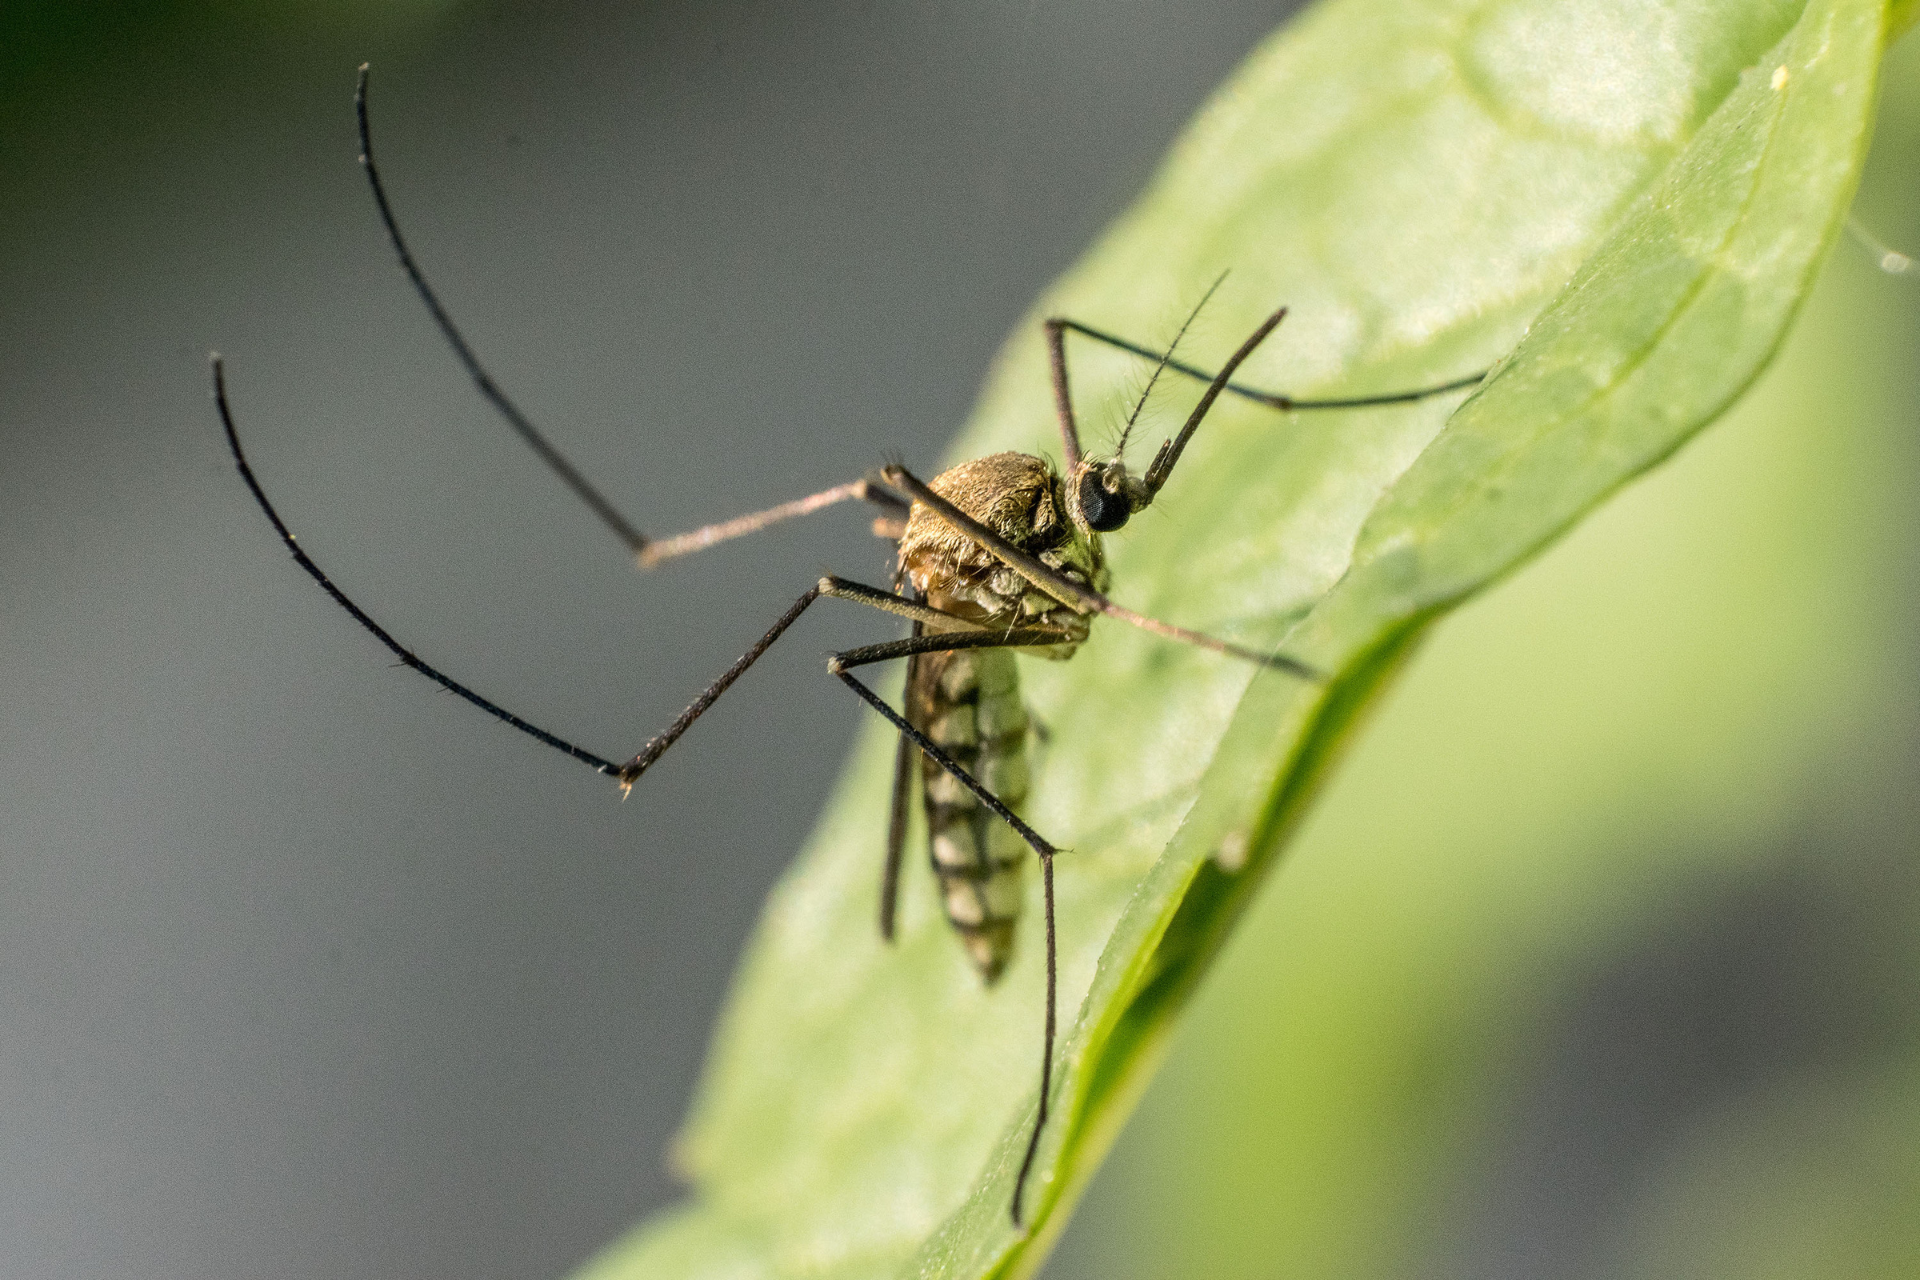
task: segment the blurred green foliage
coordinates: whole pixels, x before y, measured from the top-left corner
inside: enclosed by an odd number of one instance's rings
[[[1036,944],[997,992],[980,992],[930,902],[911,900],[898,947],[881,948],[870,927],[891,744],[871,733],[808,851],[776,896],[742,975],[680,1156],[700,1199],[606,1256],[591,1274],[1026,1274],[1036,1268],[1165,1047],[1169,1029],[1358,720],[1440,614],[1527,559],[1625,481],[1663,459],[1746,389],[1778,345],[1850,200],[1870,116],[1881,16],[1872,4],[1391,5],[1325,4],[1261,50],[1204,112],[1144,200],[1041,306],[1146,337],[1224,266],[1236,274],[1191,349],[1215,360],[1277,299],[1295,310],[1249,379],[1302,392],[1418,385],[1514,351],[1459,414],[1437,406],[1280,423],[1245,406],[1218,409],[1157,510],[1111,546],[1117,596],[1152,613],[1299,653],[1334,677],[1308,686],[1106,628],[1071,665],[1029,672],[1031,698],[1053,733],[1029,817],[1062,843],[1063,1080],[1029,1204],[1037,1234],[1014,1234],[1005,1213],[1031,1110],[1040,990]],[[1587,619],[1559,652],[1542,622],[1509,615],[1495,633],[1458,625],[1421,665],[1430,674],[1468,637],[1472,668],[1424,678],[1390,713],[1411,721],[1340,785],[1372,799],[1331,808],[1217,983],[1135,1165],[1155,1170],[1109,1222],[1106,1274],[1359,1274],[1389,1267],[1418,1236],[1501,1019],[1539,976],[1541,949],[1575,952],[1686,882],[1671,843],[1737,851],[1807,783],[1804,752],[1899,704],[1854,677],[1890,651],[1895,631],[1820,574],[1786,604],[1778,571],[1807,566],[1869,508],[1821,466],[1851,456],[1884,482],[1897,468],[1841,447],[1824,407],[1774,396],[1830,429],[1718,457],[1710,485],[1566,576],[1566,594],[1672,592],[1660,615],[1694,641],[1645,651]],[[1017,330],[959,453],[1053,448],[1036,324]],[[1075,388],[1089,423],[1108,421],[1141,375],[1122,357],[1076,351]],[[1618,707],[1662,708],[1670,723],[1646,743],[1619,729]],[[1694,546],[1727,548],[1740,563],[1683,582]],[[1723,596],[1745,604],[1736,643],[1701,620]],[[1620,773],[1654,787],[1636,801],[1593,784]],[[1619,505],[1629,522],[1660,489],[1649,484]],[[1541,590],[1534,571],[1498,599]],[[1767,527],[1725,543],[1758,510]],[[1705,681],[1683,660],[1711,652]],[[1479,760],[1462,726],[1489,738]]]

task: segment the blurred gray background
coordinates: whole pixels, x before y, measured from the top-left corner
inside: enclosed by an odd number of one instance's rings
[[[964,416],[990,355],[1033,297],[1129,201],[1185,118],[1288,4],[372,4],[6,5],[0,37],[0,592],[0,1275],[27,1277],[547,1276],[563,1272],[676,1192],[664,1162],[734,961],[770,883],[797,847],[864,711],[820,670],[827,650],[893,633],[849,607],[819,609],[622,804],[610,783],[399,670],[291,564],[231,471],[213,416],[204,356],[220,349],[255,467],[311,553],[407,645],[532,720],[616,758],[637,749],[823,569],[877,577],[885,551],[844,511],[640,579],[618,548],[479,402],[402,280],[354,164],[352,71],[370,59],[380,159],[414,248],[495,375],[642,527],[662,534],[856,477],[891,449],[926,467]]]

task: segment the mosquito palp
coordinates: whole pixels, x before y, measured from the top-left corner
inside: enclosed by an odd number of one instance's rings
[[[853,499],[877,506],[874,531],[898,544],[891,591],[829,575],[814,583],[674,720],[621,764],[529,723],[420,660],[351,600],[303,550],[262,489],[245,457],[230,407],[220,358],[213,356],[214,397],[233,459],[251,494],[301,568],[400,661],[501,721],[613,778],[623,794],[821,598],[841,599],[909,621],[910,636],[833,653],[827,669],[899,732],[878,908],[880,934],[894,936],[900,871],[915,793],[926,815],[929,859],[949,922],[985,983],[993,984],[1011,960],[1029,853],[1040,863],[1046,985],[1039,1097],[1009,1207],[1014,1226],[1025,1228],[1024,1195],[1050,1112],[1058,1013],[1058,951],[1053,846],[1019,816],[1029,783],[1024,742],[1034,727],[1021,701],[1016,656],[1068,660],[1089,637],[1092,616],[1105,616],[1161,637],[1305,679],[1321,678],[1305,663],[1138,613],[1110,599],[1102,539],[1153,502],[1221,394],[1230,394],[1282,411],[1345,408],[1413,402],[1471,386],[1484,374],[1393,394],[1317,400],[1296,399],[1236,383],[1232,376],[1288,314],[1282,307],[1257,326],[1216,373],[1063,316],[1044,322],[1063,465],[1026,453],[1001,453],[960,463],[923,481],[901,462],[808,496],[658,540],[645,536],[541,433],[487,373],[430,286],[402,236],[374,159],[367,101],[368,67],[361,66],[355,93],[362,163],[381,221],[409,281],[482,396],[645,568]],[[1110,458],[1083,454],[1072,401],[1064,338],[1069,331],[1133,354],[1207,384],[1181,429],[1159,447],[1143,474],[1133,475],[1122,458],[1138,406]],[[907,662],[903,709],[895,709],[852,671],[894,659]]]

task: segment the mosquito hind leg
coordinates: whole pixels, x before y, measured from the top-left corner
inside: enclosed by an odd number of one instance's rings
[[[368,100],[369,66],[359,67],[355,99],[361,163],[384,230],[410,284],[480,394],[558,479],[625,545],[642,569],[849,499],[864,499],[884,508],[877,525],[889,528],[906,516],[906,503],[867,480],[858,480],[760,511],[662,539],[649,538],[629,519],[543,433],[488,372],[428,280],[401,231],[375,158]]]
[[[666,538],[649,540],[634,553],[641,568],[648,569],[664,561],[768,528],[773,525],[851,499],[867,501],[882,509],[874,523],[877,536],[898,538],[893,529],[897,524],[903,533],[908,504],[884,488],[864,478],[759,511],[718,522]]]

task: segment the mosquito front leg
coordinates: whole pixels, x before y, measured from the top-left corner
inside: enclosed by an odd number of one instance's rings
[[[1065,468],[1071,474],[1080,470],[1082,457],[1071,399],[1065,348],[1065,332],[1082,329],[1075,322],[1057,317],[1043,322],[1048,342],[1052,385],[1062,437]],[[1127,439],[1161,373],[1171,364],[1173,351],[1206,304],[1226,278],[1224,272],[1209,288],[1184,321],[1165,354],[1159,357],[1157,366],[1137,402],[1126,424],[1114,453],[1116,457],[1123,455]]]
[[[1305,411],[1369,407],[1414,402],[1472,386],[1484,380],[1487,371],[1483,370],[1450,381],[1410,390],[1355,397],[1333,398],[1298,398],[1230,381],[1223,388],[1225,392],[1282,411]],[[1147,360],[1158,362],[1168,368],[1204,383],[1211,383],[1214,373],[1174,358],[1170,351],[1163,352],[1066,317],[1054,317],[1045,322],[1052,343],[1062,341],[1051,336],[1070,331]],[[1056,381],[1056,387],[1065,380],[1063,373]]]
[[[1228,655],[1310,679],[1321,678],[1313,668],[1286,655],[1265,653],[1155,619],[1119,605],[1101,593],[1068,578],[1019,549],[941,496],[903,467],[893,464],[882,471],[883,478],[937,513],[941,519],[996,556],[1041,591],[1080,613],[1100,613],[1167,638]]]

